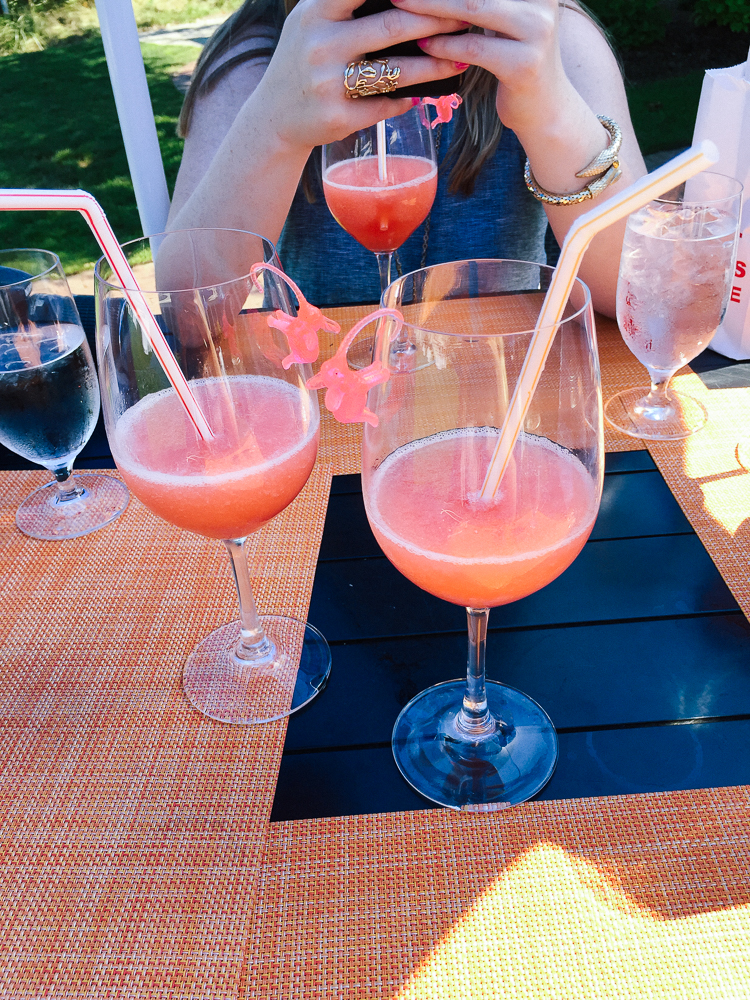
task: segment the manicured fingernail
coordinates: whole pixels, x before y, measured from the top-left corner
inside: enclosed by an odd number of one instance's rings
[[[421,98],[415,96],[411,98],[413,108],[415,106],[416,106],[421,103]]]
[[[469,64],[461,62],[455,62],[454,64],[456,69],[460,72],[464,71],[468,68]]]
[[[471,22],[462,21],[461,23],[460,21],[461,26],[465,28],[471,27]],[[401,3],[404,0],[400,0]]]
[[[417,45],[421,48],[425,48],[425,47],[429,41],[429,38],[423,38],[417,40]]]

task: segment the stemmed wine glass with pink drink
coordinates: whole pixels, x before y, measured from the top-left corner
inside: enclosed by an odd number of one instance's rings
[[[471,810],[499,808],[532,798],[551,777],[557,758],[557,738],[549,716],[530,696],[485,677],[484,662],[489,610],[532,594],[558,577],[582,550],[597,515],[602,486],[603,448],[600,382],[590,294],[577,280],[508,466],[493,500],[482,500],[480,494],[552,270],[539,264],[497,260],[473,260],[432,266],[401,277],[386,289],[380,305],[400,310],[414,348],[409,369],[395,354],[390,320],[382,320],[376,334],[375,358],[390,369],[390,379],[370,391],[367,404],[377,418],[377,425],[365,424],[362,461],[363,489],[369,523],[385,555],[408,579],[432,595],[467,609],[469,635],[467,679],[445,681],[418,694],[401,712],[393,733],[393,753],[401,773],[418,792],[440,805]]]
[[[289,505],[306,483],[316,458],[319,434],[319,413],[316,395],[307,391],[308,365],[281,364],[290,353],[285,335],[266,323],[271,309],[294,314],[284,281],[266,268],[254,280],[249,271],[257,261],[280,267],[272,244],[258,235],[238,231],[206,229],[174,232],[127,244],[123,249],[131,263],[153,262],[156,272],[142,281],[150,304],[214,436],[202,441],[157,360],[107,260],[101,259],[96,268],[98,354],[103,406],[110,445],[119,470],[134,494],[154,513],[180,528],[225,541],[240,604],[240,620],[217,628],[191,653],[182,675],[185,694],[198,710],[219,721],[249,724],[279,719],[306,705],[325,684],[331,666],[326,640],[310,625],[282,615],[259,615],[255,606],[244,547],[245,540]]]
[[[429,215],[437,190],[437,161],[433,133],[424,107],[416,106],[405,114],[382,122],[323,147],[322,159],[323,189],[328,207],[339,225],[377,257],[382,292],[390,283],[393,257],[395,252]],[[369,363],[372,343],[368,341],[369,352],[355,345],[350,358],[353,364]]]

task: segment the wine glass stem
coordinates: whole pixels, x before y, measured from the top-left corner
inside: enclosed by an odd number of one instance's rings
[[[245,538],[224,540],[229,556],[238,597],[240,612],[240,636],[232,654],[234,659],[250,665],[261,665],[272,660],[276,654],[273,642],[267,637],[260,620],[253,595],[247,560],[244,546]]]
[[[485,679],[485,658],[487,627],[489,615],[489,608],[467,608],[468,644],[467,682],[461,709],[456,719],[456,728],[465,736],[476,739],[487,735],[495,730],[496,724],[489,710],[486,694]]]
[[[659,407],[665,407],[669,406],[668,388],[672,378],[674,371],[665,371],[647,366],[651,383],[651,387],[648,396],[645,398],[650,406]]]
[[[76,486],[74,481],[71,481],[72,469],[72,463],[57,469],[52,470],[55,477],[57,492],[55,498],[56,505],[78,500],[82,497],[85,491],[80,487]]]
[[[386,253],[376,253],[380,277],[381,293],[385,290],[391,282],[391,269],[393,257],[393,251]]]

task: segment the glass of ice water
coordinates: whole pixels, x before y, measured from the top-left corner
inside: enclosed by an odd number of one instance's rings
[[[705,424],[708,415],[699,400],[670,389],[671,376],[706,348],[724,316],[730,291],[739,227],[742,185],[735,179],[706,171],[629,216],[623,246],[617,291],[617,319],[625,343],[650,374],[651,386],[626,390],[608,400],[604,414],[609,423],[626,435],[649,440],[675,440],[691,436]]]
[[[50,540],[79,537],[110,523],[126,508],[129,496],[126,487],[115,477],[96,474],[71,475],[73,462],[94,431],[100,408],[99,388],[90,349],[58,257],[47,250],[0,250],[0,441],[13,452],[51,471],[55,480],[33,492],[20,506],[15,517],[18,528],[27,535]]]

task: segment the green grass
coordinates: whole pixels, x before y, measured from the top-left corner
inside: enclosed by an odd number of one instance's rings
[[[702,69],[682,77],[628,86],[628,98],[632,119],[642,152],[646,154],[688,146],[691,142],[704,74]]]
[[[101,41],[97,38],[87,38],[42,51],[0,57],[0,92],[4,111],[0,117],[0,187],[51,188],[82,188],[92,193],[103,207],[120,241],[142,236]],[[0,212],[0,246],[49,248],[59,254],[68,273],[77,273],[99,257],[98,248],[83,218],[72,212]],[[196,47],[143,45],[144,58],[168,184],[172,190],[183,147],[175,131],[182,98],[172,83],[168,71],[195,58]]]
[[[99,26],[94,0],[7,0],[10,14],[0,17],[0,54],[38,51],[48,46],[63,43],[75,36],[89,36],[98,34]],[[235,0],[133,0],[134,15],[139,29],[143,29],[182,24],[201,19],[227,15],[235,9]]]

